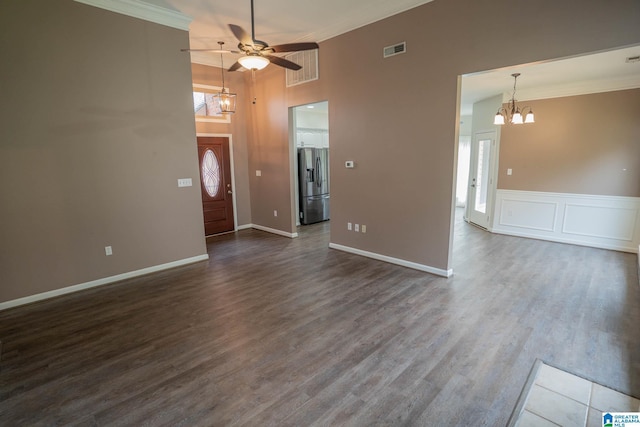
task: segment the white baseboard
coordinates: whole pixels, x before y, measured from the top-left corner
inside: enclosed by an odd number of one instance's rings
[[[610,196],[506,190],[498,190],[496,196],[495,215],[491,230],[495,233],[586,246],[634,253],[638,251],[640,240],[640,198],[632,197]]]
[[[87,282],[46,292],[0,303],[0,311],[11,308],[75,292],[112,283],[127,279],[194,263],[209,260],[208,254],[201,255],[137,270]]]
[[[271,228],[254,224],[253,223],[250,227],[258,230],[263,231],[282,236],[290,238],[296,238],[298,237],[298,233],[289,233],[284,231]]]
[[[330,248],[358,255],[394,264],[433,274],[444,277],[450,277],[454,274],[452,269],[446,270],[441,269],[405,260],[388,256],[370,252],[334,243],[329,243]]]
[[[236,227],[236,231],[244,230],[246,229],[250,229],[252,228],[252,224],[243,224],[245,225],[240,225]]]

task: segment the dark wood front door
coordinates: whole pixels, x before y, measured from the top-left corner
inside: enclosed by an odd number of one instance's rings
[[[233,200],[233,192],[231,181],[229,138],[225,137],[197,137],[200,172],[200,181],[202,196],[205,232],[206,236],[227,232],[234,230]]]

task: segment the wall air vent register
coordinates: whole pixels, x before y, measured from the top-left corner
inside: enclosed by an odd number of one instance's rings
[[[383,57],[386,58],[400,54],[405,53],[406,53],[406,42],[402,42],[394,45],[385,47],[383,50]]]
[[[313,50],[298,51],[285,56],[285,58],[303,67],[297,71],[286,69],[286,86],[289,87],[316,80],[319,78],[318,73],[318,49],[311,49]]]

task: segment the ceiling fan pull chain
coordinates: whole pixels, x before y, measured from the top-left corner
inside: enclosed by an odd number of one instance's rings
[[[252,74],[252,85],[253,99],[252,104],[256,105],[256,100],[257,100],[256,96],[256,92],[255,85],[256,80],[255,75],[256,77],[255,71],[257,70],[253,69],[251,70]]]

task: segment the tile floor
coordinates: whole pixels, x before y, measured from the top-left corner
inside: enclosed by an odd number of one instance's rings
[[[520,427],[544,426],[585,427],[602,427],[602,412],[640,412],[640,400],[626,395],[537,361],[526,387],[529,391],[522,394],[519,404],[515,407],[518,414],[509,424]]]

